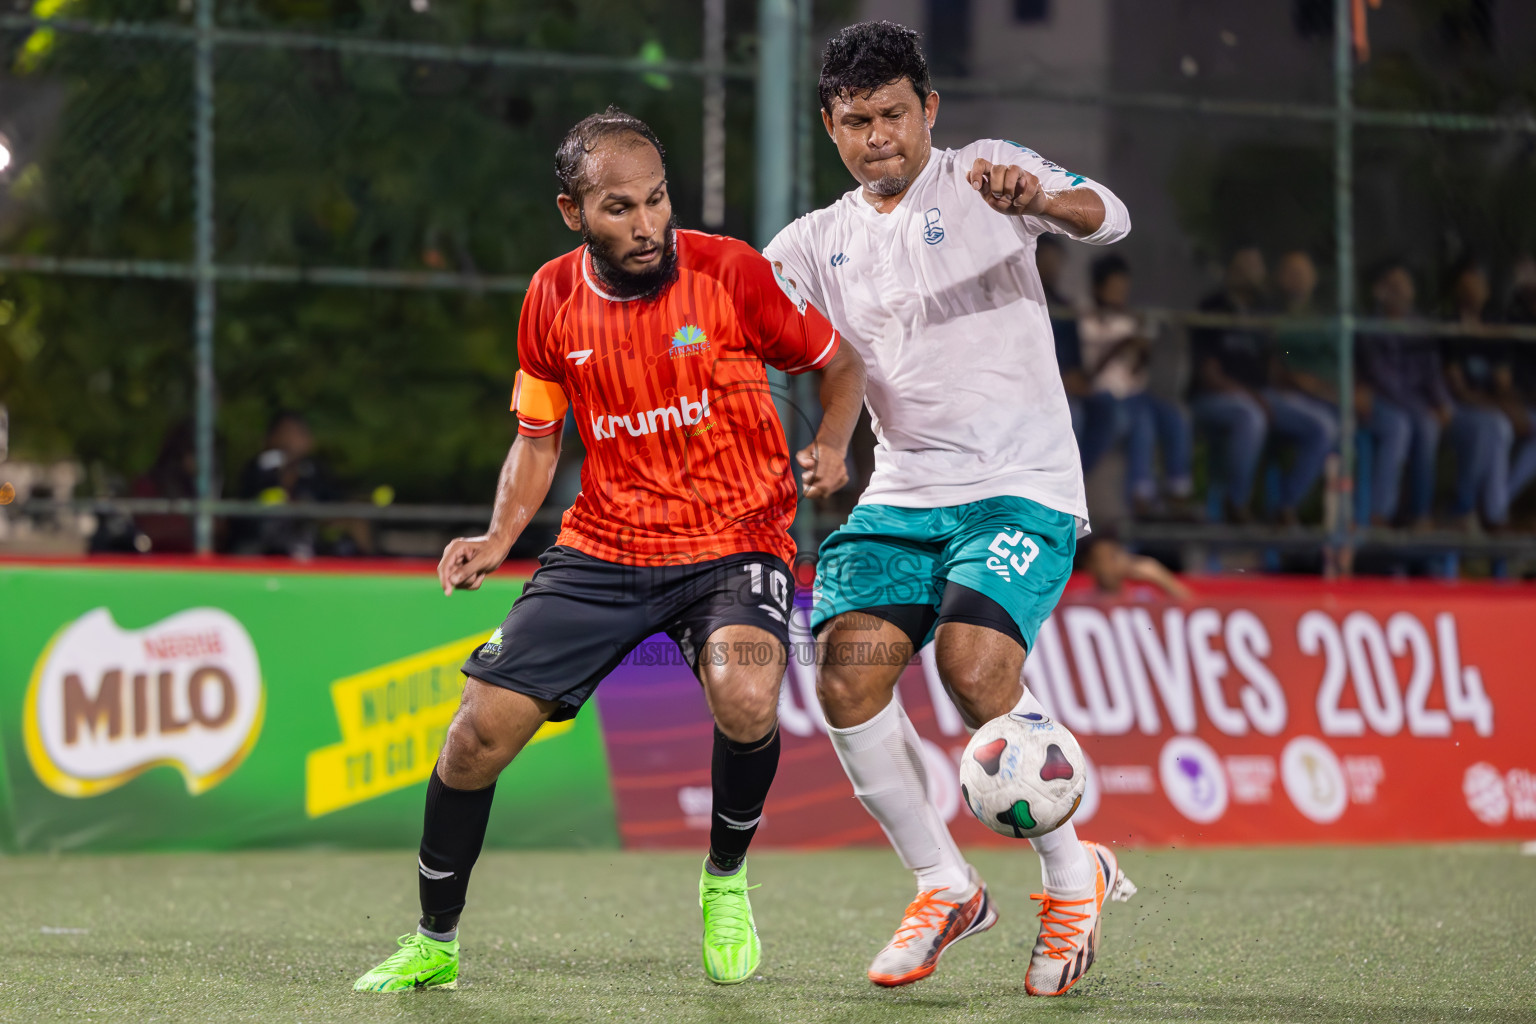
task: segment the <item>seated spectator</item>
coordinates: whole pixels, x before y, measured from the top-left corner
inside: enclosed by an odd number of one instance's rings
[[[1060,291],[1060,279],[1065,259],[1065,247],[1059,236],[1047,233],[1038,238],[1036,258],[1050,317],[1059,369],[1068,401],[1072,424],[1084,472],[1089,472],[1114,441],[1114,404],[1104,396],[1095,394],[1083,370],[1078,325],[1073,313],[1073,302]]]
[[[1523,406],[1507,410],[1501,400],[1500,378],[1510,376],[1511,342],[1481,338],[1475,329],[1485,324],[1484,313],[1492,293],[1485,269],[1474,260],[1463,260],[1453,271],[1450,281],[1451,318],[1472,330],[1468,334],[1445,339],[1441,351],[1448,386],[1454,401],[1469,415],[1488,420],[1485,428],[1495,443],[1481,445],[1474,454],[1477,464],[1467,474],[1469,485],[1480,485],[1479,494],[1458,494],[1455,507],[1468,513],[1480,502],[1486,524],[1495,529],[1507,525],[1511,491],[1511,459],[1517,416],[1520,425],[1529,427],[1529,415]]]
[[[1536,257],[1526,255],[1517,260],[1512,270],[1511,295],[1508,314],[1505,319],[1512,324],[1529,325],[1536,324]]]
[[[1157,560],[1147,556],[1131,554],[1111,532],[1097,531],[1084,538],[1078,547],[1076,567],[1086,570],[1092,577],[1099,593],[1108,596],[1121,596],[1127,583],[1147,584],[1178,602],[1187,600],[1193,595],[1180,579]]]
[[[1422,529],[1432,525],[1431,515],[1437,453],[1441,432],[1445,431],[1456,454],[1456,493],[1453,515],[1465,522],[1487,484],[1491,464],[1484,453],[1495,450],[1499,459],[1508,460],[1509,443],[1500,441],[1502,418],[1488,409],[1456,402],[1447,383],[1436,338],[1387,331],[1363,334],[1356,349],[1361,379],[1373,391],[1373,416],[1406,418],[1409,435],[1407,454],[1408,500],[1398,511],[1398,482],[1382,480],[1391,491],[1381,503],[1384,519],[1395,512],[1411,526]],[[1371,294],[1377,318],[1407,322],[1414,316],[1416,289],[1412,273],[1404,263],[1394,260],[1381,264],[1371,278]]]
[[[1226,516],[1236,523],[1251,521],[1249,508],[1256,471],[1268,435],[1294,447],[1294,460],[1281,479],[1275,516],[1283,525],[1297,522],[1296,508],[1320,477],[1327,456],[1337,443],[1338,415],[1324,403],[1273,378],[1273,361],[1266,331],[1248,327],[1199,328],[1191,332],[1192,368],[1191,405],[1196,425],[1208,433],[1224,452],[1219,475],[1226,488]],[[1263,255],[1256,247],[1241,247],[1231,256],[1223,288],[1200,304],[1202,312],[1251,315],[1264,308],[1266,271]]]
[[[1127,310],[1131,280],[1128,263],[1116,253],[1096,259],[1092,267],[1093,306],[1081,317],[1078,327],[1084,371],[1094,394],[1108,396],[1115,413],[1114,438],[1126,438],[1127,487],[1134,515],[1145,518],[1154,512],[1159,489],[1154,474],[1154,450],[1160,447],[1167,495],[1183,505],[1192,493],[1190,427],[1181,409],[1147,391],[1150,344],[1144,323]]]
[[[1495,371],[1494,382],[1496,398],[1512,425],[1515,439],[1509,478],[1509,492],[1512,499],[1517,498],[1536,478],[1536,341],[1517,341],[1508,347],[1504,361]],[[1508,319],[1510,323],[1527,326],[1536,325],[1536,258],[1525,256],[1515,264],[1513,276],[1513,290]]]
[[[1339,400],[1339,340],[1337,330],[1302,322],[1282,325],[1276,332],[1273,375],[1283,386],[1321,401],[1337,412]],[[1392,514],[1409,444],[1409,426],[1406,419],[1389,410],[1375,408],[1369,388],[1357,380],[1353,390],[1358,427],[1373,443],[1371,485],[1367,490],[1372,505],[1368,514],[1372,522],[1381,526]],[[1318,271],[1309,254],[1301,249],[1285,253],[1277,263],[1274,277],[1280,312],[1299,321],[1316,320],[1318,313],[1314,302]]]
[[[132,481],[130,492],[134,498],[188,499],[197,497],[197,466],[194,423],[184,419],[167,432],[156,460],[149,470]],[[192,516],[176,515],[142,514],[134,517],[140,538],[136,547],[155,553],[190,553],[195,551],[195,520]],[[213,493],[218,494],[219,484],[215,479]]]
[[[284,411],[275,415],[269,424],[264,447],[245,467],[240,478],[238,496],[273,506],[293,502],[321,502],[338,500],[325,465],[314,456],[315,441],[307,421],[299,413]],[[230,548],[237,554],[287,555],[307,558],[315,554],[318,535],[315,521],[271,516],[235,520]]]

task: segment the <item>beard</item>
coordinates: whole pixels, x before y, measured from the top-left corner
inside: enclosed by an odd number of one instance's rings
[[[911,183],[911,179],[907,177],[895,176],[885,176],[866,186],[869,191],[879,196],[893,196],[899,194],[908,188]]]
[[[678,278],[678,260],[675,236],[676,220],[675,215],[666,227],[661,255],[654,266],[638,272],[627,271],[618,265],[619,258],[613,247],[601,241],[590,232],[583,213],[582,220],[582,237],[591,255],[594,269],[605,290],[615,297],[622,299],[653,299],[662,293]]]

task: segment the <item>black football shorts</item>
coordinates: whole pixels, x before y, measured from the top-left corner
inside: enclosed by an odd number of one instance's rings
[[[765,553],[745,553],[697,563],[656,566],[631,566],[601,560],[567,546],[555,545],[540,555],[540,566],[511,608],[501,628],[471,654],[461,669],[468,676],[537,698],[559,702],[551,721],[572,719],[600,682],[648,637],[663,632],[675,642],[677,651],[642,653],[646,664],[662,663],[657,654],[677,655],[695,673],[702,657],[721,658],[724,653],[708,646],[710,636],[722,626],[744,624],[765,629],[787,650],[789,617],[793,600],[793,576],[781,557]]]

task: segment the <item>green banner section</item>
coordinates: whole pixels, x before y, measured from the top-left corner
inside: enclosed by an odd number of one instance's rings
[[[493,578],[478,592],[443,596],[431,576],[0,565],[0,850],[217,849],[277,845],[414,846],[419,839],[424,787],[459,699],[463,659],[498,626],[524,581]],[[487,845],[508,847],[619,846],[613,801],[595,701],[572,722],[546,725],[499,781]]]

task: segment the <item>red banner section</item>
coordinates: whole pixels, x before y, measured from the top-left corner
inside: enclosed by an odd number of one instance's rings
[[[1081,835],[1128,844],[1335,842],[1536,838],[1536,588],[1383,583],[1324,586],[1313,580],[1200,581],[1201,596],[1180,606],[1148,599],[1107,601],[1074,587],[1043,629],[1025,667],[1025,682],[1055,717],[1075,732],[1094,767],[1076,819]],[[599,698],[623,841],[630,847],[703,847],[709,823],[710,720],[696,683],[664,637],[657,637],[601,686]],[[758,843],[814,848],[883,842],[882,833],[856,802],[828,740],[815,698],[815,669],[799,612],[796,657],[787,674],[780,708],[785,751]],[[930,648],[908,666],[900,682],[900,696],[926,745],[931,793],[962,844],[1010,844],[975,821],[960,803],[957,764],[968,737],[934,670]]]

